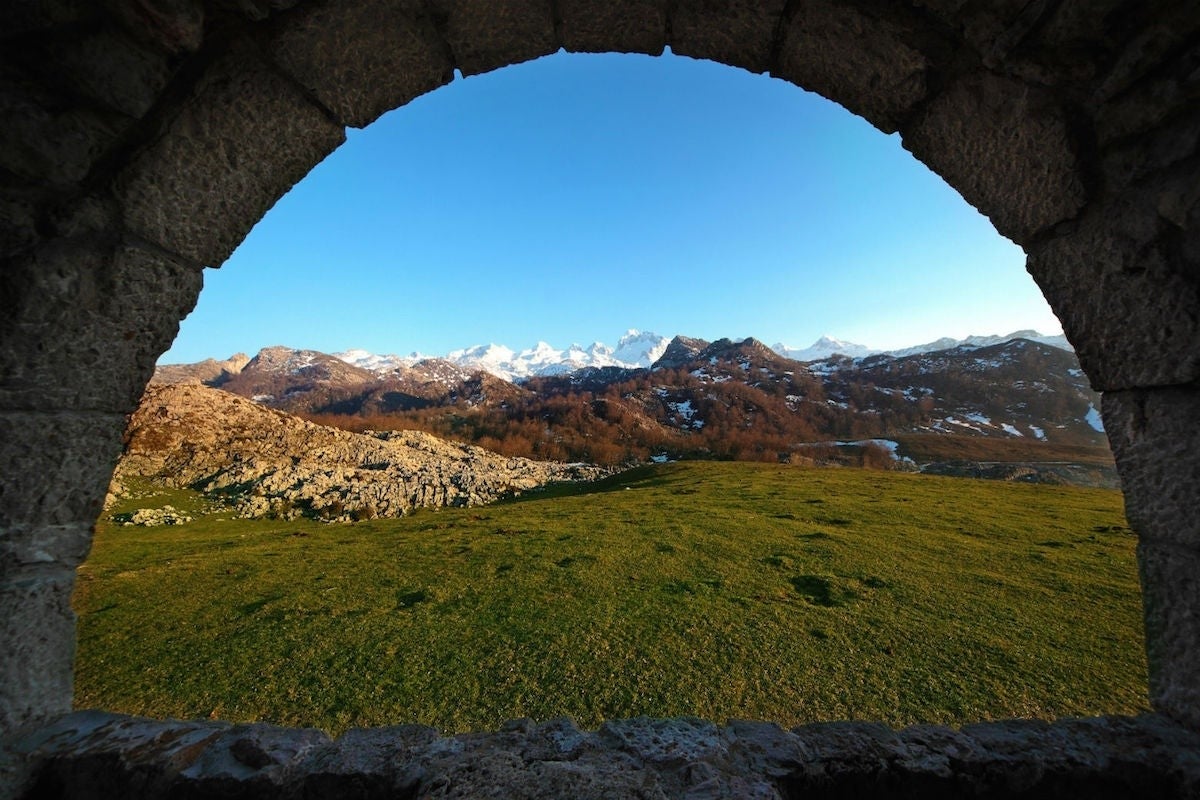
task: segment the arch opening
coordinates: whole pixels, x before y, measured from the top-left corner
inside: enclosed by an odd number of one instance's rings
[[[413,260],[425,267],[444,285],[449,275],[461,282],[459,266],[451,261],[423,263],[421,256],[412,253],[429,254],[430,257],[465,259],[473,257],[477,259],[487,258],[464,248],[461,255],[456,251],[456,237],[466,236],[473,227],[485,228],[492,237],[515,242],[511,257],[504,254],[494,256],[500,263],[488,263],[489,272],[508,276],[511,281],[518,282],[518,277],[511,272],[522,268],[522,260],[528,257],[526,243],[538,238],[548,239],[544,229],[555,225],[571,226],[572,240],[594,241],[598,247],[605,236],[612,237],[628,227],[637,227],[638,208],[629,209],[633,218],[606,220],[600,233],[591,233],[578,217],[596,209],[572,209],[565,213],[561,209],[572,201],[562,193],[554,178],[568,168],[585,174],[598,168],[586,163],[586,158],[571,156],[556,159],[546,149],[569,136],[568,130],[542,131],[543,139],[531,140],[534,128],[550,124],[549,120],[536,119],[525,123],[529,128],[514,130],[506,137],[506,131],[499,130],[502,122],[467,118],[463,108],[422,112],[406,107],[404,115],[453,116],[456,126],[487,128],[489,136],[452,148],[450,153],[430,152],[430,146],[419,141],[410,128],[385,128],[388,119],[377,121],[372,128],[381,139],[392,139],[386,143],[364,140],[369,131],[359,141],[351,141],[343,151],[347,157],[370,163],[373,180],[348,187],[345,176],[337,171],[338,164],[334,163],[342,154],[331,155],[319,169],[329,171],[317,176],[311,187],[302,183],[264,220],[248,240],[250,255],[244,257],[241,250],[222,268],[228,270],[254,270],[256,258],[278,258],[289,266],[283,278],[268,278],[262,287],[239,287],[233,294],[243,296],[248,308],[259,309],[263,297],[272,296],[272,302],[284,308],[298,307],[324,315],[324,306],[354,307],[353,316],[372,319],[385,319],[390,303],[385,299],[388,289],[396,286],[410,305],[413,292],[401,282],[406,269],[413,270]],[[745,102],[736,113],[742,116],[718,145],[703,149],[680,139],[696,128],[714,125],[714,119],[694,113],[679,130],[672,130],[657,140],[640,140],[632,144],[623,141],[619,158],[633,162],[623,185],[615,189],[602,184],[598,190],[602,194],[620,191],[628,193],[617,198],[602,197],[598,207],[627,201],[629,196],[648,189],[636,184],[636,175],[644,173],[655,159],[643,161],[635,158],[638,151],[659,153],[676,143],[697,171],[710,171],[716,175],[705,175],[692,187],[678,187],[667,183],[672,179],[665,175],[655,181],[666,191],[651,198],[651,202],[643,204],[643,209],[674,200],[678,203],[678,195],[693,196],[702,192],[718,195],[718,201],[709,205],[699,203],[680,212],[680,219],[668,217],[663,221],[654,220],[654,225],[662,225],[669,235],[665,242],[661,238],[630,243],[623,241],[615,256],[605,252],[602,256],[581,255],[577,243],[541,243],[541,248],[534,247],[534,260],[544,261],[546,266],[557,268],[564,253],[568,262],[573,258],[596,257],[597,263],[585,266],[590,273],[603,275],[602,259],[639,258],[638,250],[648,248],[657,262],[653,265],[668,275],[678,276],[662,284],[655,294],[678,303],[677,297],[690,287],[677,285],[680,280],[701,284],[706,291],[700,293],[711,295],[714,285],[726,285],[722,290],[723,300],[736,305],[738,303],[728,282],[752,283],[745,267],[730,269],[729,262],[736,257],[743,265],[765,257],[753,251],[750,246],[753,240],[773,237],[781,239],[768,248],[769,256],[778,259],[804,258],[804,259],[844,258],[828,271],[837,273],[843,287],[848,282],[854,291],[867,295],[864,304],[878,303],[885,298],[888,303],[902,302],[902,286],[910,284],[918,288],[911,298],[929,292],[929,282],[941,285],[951,281],[960,274],[961,267],[954,269],[951,264],[935,268],[926,261],[925,274],[919,279],[904,275],[900,266],[890,263],[885,270],[898,272],[903,276],[889,287],[873,287],[872,291],[863,287],[882,271],[878,250],[895,250],[895,261],[909,261],[910,268],[920,246],[899,240],[897,230],[916,226],[922,215],[913,210],[932,205],[959,206],[950,212],[955,222],[945,222],[941,220],[925,226],[918,238],[927,241],[941,236],[952,239],[945,229],[955,224],[987,226],[954,196],[950,201],[945,198],[950,191],[920,168],[890,167],[889,162],[908,157],[892,145],[884,156],[860,149],[862,162],[856,164],[858,175],[823,174],[823,180],[812,180],[810,190],[817,192],[820,185],[835,184],[834,194],[843,196],[832,198],[822,193],[822,201],[804,207],[791,193],[801,178],[817,168],[827,169],[825,165],[831,160],[827,148],[806,159],[797,159],[798,166],[780,164],[779,141],[767,141],[768,136],[778,136],[778,130],[794,130],[807,124],[811,127],[826,129],[822,138],[841,142],[879,136],[874,130],[865,130],[861,122],[840,112],[831,116],[824,108],[824,101],[807,98],[821,105],[820,111],[806,112],[803,122],[798,122],[799,116],[785,119],[758,116],[749,120],[748,115],[766,113],[752,108],[753,103]],[[297,280],[291,272],[307,268],[294,262],[299,255],[311,253],[321,246],[320,238],[334,245],[322,255],[313,258],[316,261],[314,275],[329,276],[328,264],[321,262],[332,258],[347,258],[342,253],[366,246],[356,239],[386,240],[388,249],[400,249],[400,255],[372,253],[362,257],[382,258],[388,262],[382,273],[373,273],[373,280],[379,284],[378,298],[367,298],[362,303],[355,302],[355,293],[352,291],[339,300],[336,293],[349,285],[351,268],[336,271],[337,287],[321,286],[320,306],[307,302],[313,295],[312,284],[319,284],[320,279],[311,282]],[[795,578],[794,584],[784,583],[784,594],[776,599],[785,603],[798,597],[801,603],[808,602],[815,596],[819,600],[826,595],[809,591],[814,586],[837,585],[835,594],[845,596],[869,594],[874,584],[886,584],[889,580],[875,575],[826,575],[829,566],[813,562],[807,568],[796,567],[780,578]],[[838,214],[847,215],[862,195],[873,188],[875,195],[889,198],[880,202],[885,203],[892,216],[900,218],[891,220],[879,243],[874,243],[869,249],[842,256],[833,254],[832,250],[861,242],[873,230],[880,226],[879,217],[872,217],[870,222],[854,220],[848,232],[836,234]],[[415,178],[401,189],[420,201],[410,206],[397,203],[399,208],[392,205],[397,202],[386,192],[393,181],[389,176],[394,174],[409,176],[418,169],[416,159],[429,159],[438,164],[435,171],[443,180],[455,185],[444,208],[434,205],[433,199]],[[310,198],[338,197],[340,192],[360,194],[370,198],[370,204],[377,208],[388,208],[380,217],[365,221],[356,219],[347,228],[351,232],[332,235],[322,229],[328,214],[338,217],[336,221],[342,223],[349,214],[347,200],[339,199],[331,206],[317,204],[304,208],[292,202],[299,192],[307,191]],[[531,218],[536,222],[523,230],[512,227],[520,222],[516,216],[489,221],[486,216],[470,216],[470,206],[500,216],[504,210],[491,211],[513,192],[510,183],[514,177],[539,169],[544,173],[543,181],[535,183],[531,178],[530,200],[533,210],[522,210],[519,215]],[[752,233],[726,233],[726,236],[690,245],[681,245],[678,238],[697,227],[695,220],[701,216],[711,225],[717,224],[719,216],[735,212],[737,219],[731,224],[749,226],[750,219],[758,214],[768,217],[766,224],[772,229],[758,228]],[[510,70],[531,69],[531,77],[523,78],[524,86],[535,85],[543,95],[563,94],[576,91],[576,86],[550,84],[547,69],[565,70],[570,65],[559,57],[555,62],[536,64]],[[718,324],[746,326],[754,319],[767,323],[781,312],[765,311],[763,306],[772,300],[768,292],[778,291],[778,277],[774,276],[766,283],[752,288],[749,295],[759,297],[760,305],[746,318],[734,318],[736,322],[729,322],[722,314],[717,316]],[[812,240],[818,236],[803,225],[802,217],[811,214],[823,215],[820,230],[834,240],[830,251],[819,250],[814,254]],[[455,219],[455,228],[428,235],[434,242],[424,246],[411,240],[419,238],[420,233],[407,230],[403,227],[430,228],[440,220],[459,213],[466,219]],[[826,430],[824,440],[802,442],[813,446],[839,438],[887,436],[888,430],[864,429]],[[500,98],[487,101],[492,105],[514,103],[514,89],[481,85],[469,102],[480,103],[488,93],[497,93]],[[732,159],[721,153],[722,147],[729,148],[731,142],[743,142],[749,138],[754,144],[733,144],[752,149],[759,144],[767,152],[758,155],[757,159]],[[746,557],[767,565],[792,561],[796,555],[779,551],[780,544],[768,545],[766,542],[759,545],[773,552]],[[576,321],[586,310],[578,311],[573,304],[594,284],[591,280],[579,285],[579,292],[573,294],[568,290],[560,297],[569,317]],[[706,85],[705,91],[718,91],[711,87],[714,73],[729,72],[725,67],[709,67],[680,61],[681,67],[702,73],[697,81]],[[533,283],[522,284],[508,303],[523,308],[522,314],[534,317],[540,322],[545,318],[544,313],[530,311],[528,302],[521,302],[521,297],[537,288],[535,278]],[[513,158],[517,162],[503,179],[486,173],[488,157]],[[402,138],[401,147],[408,153],[414,150],[420,155],[385,167],[385,148],[398,146],[395,139]],[[931,247],[936,256],[948,261],[960,259],[964,248],[962,241],[954,239],[948,245]],[[644,87],[650,78],[645,73],[635,72],[616,87],[607,87],[609,93],[629,92],[635,85]],[[758,700],[744,708],[734,707],[715,713],[726,716],[774,716],[760,712],[765,708]],[[603,706],[617,710],[617,717],[657,712],[666,714],[665,706]],[[274,290],[281,282],[295,282],[301,289],[301,295],[293,303],[283,302]],[[1013,251],[1001,244],[991,258],[1000,263],[994,269],[1014,271]],[[598,138],[602,135],[594,133],[602,122],[601,115],[575,121],[576,131],[587,130]],[[873,260],[872,269],[857,279],[846,279],[847,272],[856,266],[853,262]],[[752,206],[745,195],[747,183],[755,192],[772,195],[772,202]],[[670,584],[675,587],[688,586],[688,590],[680,589],[687,596],[695,596],[696,592],[690,590],[707,585],[701,581],[681,578]],[[1017,705],[1005,707],[1007,711],[984,711],[985,716],[1016,716],[1033,706]],[[825,300],[843,294],[836,286],[826,285],[808,292]],[[721,104],[731,102],[730,98],[746,94],[745,83],[732,83],[729,87],[719,87],[728,96]],[[256,237],[268,226],[275,226],[283,231],[270,240],[270,244],[258,244]],[[519,147],[547,162],[544,165],[510,156],[513,149]],[[919,711],[903,711],[899,717],[888,718],[895,723],[923,721]],[[674,83],[658,89],[658,92],[694,90],[690,86],[682,88],[682,79],[673,75],[666,79]],[[815,621],[799,634],[829,637],[831,634]],[[259,602],[268,604],[270,592],[262,597],[246,597],[242,606],[255,608],[255,613],[260,611]],[[830,534],[817,522],[812,530],[799,531],[802,536],[836,537],[838,533]],[[401,594],[426,597],[436,594],[428,588],[403,587]],[[853,714],[853,705],[836,705],[843,712],[820,712],[824,716],[836,718]],[[894,185],[924,180],[927,184],[906,194]],[[502,287],[490,286],[487,292],[488,301],[503,305],[505,301],[499,299]],[[566,450],[550,452],[549,456],[575,461],[581,453]],[[986,288],[972,290],[959,285],[955,290],[977,296],[969,299],[978,299],[986,294]],[[806,459],[811,449],[797,448],[787,455],[794,460]],[[596,186],[597,180],[577,179],[573,173],[568,181],[572,185],[582,183],[586,187]],[[478,163],[469,158],[466,150],[483,149],[485,155]],[[805,233],[792,234],[790,237],[782,232],[789,224],[805,228]],[[627,278],[637,274],[652,265],[634,265],[624,273]],[[473,315],[456,302],[447,301],[456,315]],[[631,122],[628,120],[610,119],[607,123],[614,129],[622,129]],[[774,452],[767,453],[771,460],[778,460],[780,450],[788,453],[789,444],[780,444]],[[646,450],[646,443],[641,443],[642,451],[636,453],[643,460],[652,454],[669,450]],[[755,666],[763,675],[758,679],[761,683],[773,668],[768,663]],[[857,298],[851,296],[843,300],[831,300],[840,309],[844,304],[853,307]],[[537,207],[532,195],[551,195],[549,202]],[[758,98],[759,105],[769,105],[782,95],[772,93],[769,98]],[[788,95],[798,95],[790,85],[772,86],[772,90],[779,88]],[[689,449],[668,451],[674,456],[695,456]],[[796,266],[791,271],[803,278],[809,272],[804,266]],[[513,706],[506,716],[521,716],[522,706]],[[572,711],[576,715],[587,713],[577,706],[567,706],[562,711]],[[305,335],[316,335],[315,325],[305,323]],[[271,247],[283,247],[288,249],[282,254],[267,254]],[[513,455],[547,455],[547,451],[516,452]],[[828,522],[828,519],[845,519],[832,512],[819,515]],[[770,206],[784,206],[784,213],[772,216]],[[269,330],[267,343],[280,339],[277,331]],[[820,401],[822,406],[841,402],[832,396]],[[744,604],[755,604],[734,592],[730,596]],[[194,716],[172,706],[172,715]],[[668,707],[672,713],[690,711],[688,707]],[[565,278],[546,275],[542,280],[563,282]],[[970,683],[967,673],[956,676],[954,680]],[[697,102],[693,97],[685,97],[682,105],[689,106]],[[650,105],[660,101],[646,88]],[[206,349],[202,354],[207,357],[225,354]],[[587,718],[588,724],[598,724],[607,714],[602,713],[600,719]],[[1111,520],[1093,524],[1092,527],[1111,527]],[[617,455],[623,461],[632,451],[627,448]],[[384,301],[368,311],[366,305],[373,300]],[[86,691],[90,694],[94,691],[90,672]],[[679,687],[663,687],[664,695],[679,690]],[[1014,434],[1017,438],[1030,438],[1032,431]],[[780,519],[792,513],[777,508],[777,515]],[[562,97],[552,104],[562,114]],[[830,683],[848,683],[845,677],[828,680]],[[792,432],[780,435],[781,441],[799,434]],[[236,706],[225,706],[225,714],[235,713]],[[450,164],[450,158],[460,158],[466,163]],[[759,458],[763,453],[744,455],[741,458]],[[983,303],[971,313],[979,318]],[[717,427],[715,414],[709,427],[710,431]],[[397,225],[397,230],[384,232],[387,225]],[[882,686],[881,691],[897,691],[893,686]],[[1005,435],[997,421],[995,434]],[[713,578],[711,575],[704,580],[724,582],[723,578]],[[293,722],[308,722],[304,717],[298,719],[285,718]],[[344,348],[362,341],[345,341]],[[566,264],[567,269],[578,269],[575,263]],[[561,430],[554,431],[553,438],[561,438]],[[813,559],[803,556],[799,559],[806,564]],[[492,250],[495,239],[488,240],[488,249]],[[360,148],[357,154],[349,154],[350,148]],[[275,222],[272,217],[279,214],[283,222]],[[538,271],[538,265],[527,266],[530,271]],[[778,638],[789,638],[791,634],[779,633]],[[546,716],[547,712],[539,710],[533,715]],[[971,268],[988,269],[972,262]],[[371,718],[372,722],[384,722],[388,719]],[[905,315],[892,316],[892,320],[902,320]],[[679,398],[672,398],[676,406],[683,402]],[[696,264],[699,259],[707,259],[710,263]],[[820,206],[836,206],[836,210],[824,209]],[[969,275],[962,276],[961,284],[970,279]],[[612,64],[604,64],[603,69],[614,69]],[[299,238],[299,242],[286,241],[289,237]],[[688,307],[693,302],[690,299],[681,304]],[[1133,654],[1133,661],[1141,660],[1139,654]],[[519,206],[510,196],[509,205]],[[929,339],[938,338],[931,332],[926,335]],[[685,327],[684,332],[689,334],[696,331]],[[559,214],[558,218],[547,219],[548,215]],[[1051,430],[1052,439],[1061,434]],[[655,392],[663,388],[644,387]],[[570,560],[571,555],[553,561]],[[1122,710],[1136,710],[1136,704]],[[759,713],[749,713],[747,709],[758,709]],[[712,164],[725,158],[728,163]],[[645,107],[637,112],[643,115],[647,113]],[[1015,329],[1022,326],[1012,323],[1009,327]],[[300,342],[301,346],[310,346],[311,342]],[[159,682],[169,685],[170,680],[162,679]],[[358,255],[348,256],[349,260],[360,258]],[[511,563],[492,565],[512,567]],[[956,697],[958,690],[947,690]],[[678,110],[661,114],[663,118]],[[975,701],[960,701],[968,706]],[[798,290],[805,291],[802,284],[797,285]],[[662,547],[676,546],[660,542]],[[845,571],[844,567],[837,567],[834,571]],[[793,255],[791,250],[799,250],[799,255]],[[710,335],[711,340],[719,338],[719,335]],[[432,303],[431,305],[445,306],[445,303]],[[897,173],[894,177],[887,172],[891,170]],[[423,580],[407,577],[406,581]],[[498,73],[494,78],[501,78],[504,73]],[[447,433],[435,428],[434,433]],[[1133,609],[1133,617],[1136,620],[1137,610]],[[615,272],[622,274],[619,264]],[[306,635],[300,638],[321,638]],[[665,157],[657,154],[656,159],[661,160]],[[447,135],[439,129],[437,135]],[[535,635],[526,631],[527,638]],[[942,716],[937,716],[938,721],[944,721]],[[986,243],[974,246],[987,247]],[[443,252],[452,251],[448,257]],[[1068,672],[1078,672],[1071,667]],[[492,721],[497,725],[502,719]],[[615,305],[617,300],[606,304]],[[1057,688],[1052,693],[1061,693]],[[336,312],[329,313],[336,318]],[[609,323],[619,325],[619,321]]]
[[[659,53],[667,44],[680,53],[774,74],[839,100],[884,130],[902,130],[906,145],[1030,253],[1029,268],[1057,310],[1096,388],[1105,392],[1104,415],[1122,473],[1128,516],[1138,534],[1154,709],[1193,727],[1200,719],[1196,640],[1196,387],[1195,111],[1188,106],[1188,39],[1200,23],[1191,11],[1113,4],[1099,14],[1080,14],[1073,3],[1044,4],[1021,13],[925,2],[917,9],[833,2],[409,4],[375,1],[347,8],[311,2],[285,10],[251,3],[237,10],[184,3],[153,21],[113,11],[60,7],[4,11],[9,31],[16,146],[5,148],[4,589],[8,651],[0,713],[7,733],[61,714],[69,707],[74,620],[67,605],[75,567],[88,551],[92,520],[119,444],[122,416],[131,409],[177,321],[193,305],[201,265],[221,262],[271,203],[342,139],[342,125],[358,124],[450,80],[566,49]],[[96,67],[95,41],[105,41],[125,58],[101,59],[100,70],[37,67],[59,58],[30,58],[50,47]],[[116,93],[95,75],[112,75],[136,92]]]

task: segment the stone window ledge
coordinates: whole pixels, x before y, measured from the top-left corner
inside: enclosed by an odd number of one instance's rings
[[[320,797],[389,798],[545,797],[604,798],[1017,797],[1200,797],[1200,736],[1159,715],[981,723],[954,729],[924,724],[896,731],[878,723],[840,722],[810,724],[787,731],[772,723],[735,721],[722,726],[696,719],[632,719],[606,722],[596,731],[580,731],[568,720],[509,722],[497,732],[443,736],[431,728],[415,725],[352,730],[333,740],[318,730],[213,721],[162,721],[94,711],[75,712],[16,741],[11,749],[27,779],[22,798],[297,798]]]

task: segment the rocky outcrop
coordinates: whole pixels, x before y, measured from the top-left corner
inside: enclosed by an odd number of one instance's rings
[[[592,480],[604,473],[599,468],[504,457],[476,447],[451,443],[421,432],[403,431],[374,434],[356,434],[315,425],[226,392],[196,384],[151,385],[128,425],[125,450],[114,477],[114,495],[119,496],[129,477],[145,477],[172,487],[190,487],[229,498],[243,516],[295,516],[303,513],[344,520],[403,515],[418,507],[478,505],[558,481]]]
[[[219,385],[226,382],[245,368],[251,359],[243,353],[237,353],[224,360],[208,359],[196,363],[163,365],[157,366],[151,379],[151,383],[171,383],[198,382],[210,385]]]

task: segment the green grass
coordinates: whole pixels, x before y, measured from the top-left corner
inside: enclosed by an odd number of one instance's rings
[[[80,568],[76,705],[139,714],[269,721],[341,731],[350,726],[419,721],[449,731],[492,729],[508,718],[570,716],[583,726],[632,715],[770,719],[786,726],[824,719],[866,718],[901,725],[922,721],[955,724],[991,718],[1136,713],[1148,708],[1134,536],[1126,529],[1119,492],[849,470],[812,470],[756,464],[694,462],[639,469],[583,491],[568,488],[490,507],[421,512],[404,519],[344,525],[223,519],[217,512],[171,529],[98,526],[92,557]],[[201,511],[196,495],[176,491],[154,502]]]

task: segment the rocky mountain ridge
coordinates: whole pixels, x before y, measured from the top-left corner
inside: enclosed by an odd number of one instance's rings
[[[126,450],[115,472],[112,493],[119,497],[133,478],[147,479],[170,486],[195,488],[208,495],[224,497],[245,517],[312,515],[341,520],[400,516],[420,507],[477,505],[560,481],[592,480],[606,472],[586,465],[568,465],[501,456],[473,446],[447,442],[419,431],[395,431],[366,435],[319,426],[224,391],[194,383],[150,385],[128,426]],[[313,364],[295,364],[301,370]]]
[[[382,355],[357,348],[330,355],[359,369],[381,375],[399,373],[433,362],[448,364],[468,374],[482,370],[504,380],[518,383],[533,377],[555,376],[591,368],[637,369],[650,367],[662,360],[672,340],[697,341],[685,336],[668,337],[629,328],[614,348],[597,341],[586,347],[574,344],[565,349],[558,349],[543,341],[519,352],[495,343],[458,349],[440,357],[412,353],[406,356],[390,354]],[[793,348],[780,342],[771,347],[776,353],[793,360],[808,362],[837,356],[864,357],[881,354],[901,357],[964,346],[985,347],[1021,337],[1072,352],[1071,344],[1061,335],[1047,336],[1031,330],[1021,330],[1005,335],[974,335],[961,339],[943,337],[934,341],[896,350],[880,350],[824,335],[807,348]],[[177,382],[191,378],[210,384],[223,370],[231,376],[236,375],[251,360],[241,353],[222,363],[208,359],[197,364],[172,364],[159,366],[154,379],[159,382]],[[263,352],[289,349],[269,346]],[[298,350],[293,352],[307,355],[318,351]],[[670,362],[679,359],[677,353],[667,357]]]

